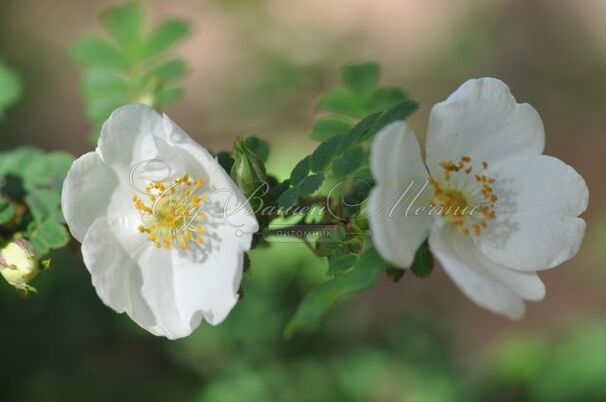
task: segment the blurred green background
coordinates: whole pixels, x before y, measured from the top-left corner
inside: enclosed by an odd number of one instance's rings
[[[174,17],[191,21],[194,31],[177,52],[189,63],[185,97],[169,107],[168,114],[201,143],[213,151],[229,149],[236,136],[253,133],[274,143],[271,168],[286,176],[294,162],[315,146],[309,139],[317,97],[337,82],[339,65],[356,60],[376,60],[383,66],[383,82],[405,87],[422,107],[409,121],[422,138],[431,106],[449,95],[463,80],[490,75],[506,81],[519,101],[529,102],[542,114],[547,134],[547,151],[575,167],[587,180],[591,193],[587,238],[577,258],[542,276],[549,290],[545,302],[529,304],[526,318],[517,324],[491,314],[470,303],[438,268],[426,281],[408,275],[396,284],[383,277],[375,288],[336,307],[319,333],[282,340],[282,330],[308,288],[322,279],[325,268],[300,244],[286,243],[253,252],[253,271],[244,275],[244,298],[220,327],[201,326],[190,338],[172,342],[153,337],[104,306],[95,294],[76,245],[53,255],[54,269],[35,280],[40,294],[24,299],[5,283],[0,285],[0,401],[219,401],[399,401],[414,402],[491,401],[533,402],[606,401],[606,269],[606,222],[604,150],[606,136],[606,1],[494,0],[372,0],[159,0],[142,2],[153,22]],[[89,151],[87,123],[78,89],[79,69],[67,55],[75,39],[84,32],[101,32],[97,17],[102,10],[121,2],[94,0],[0,0],[0,56],[22,76],[24,96],[0,121],[0,150],[26,144],[80,154]]]

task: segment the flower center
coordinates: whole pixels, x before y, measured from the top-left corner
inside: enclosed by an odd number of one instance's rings
[[[205,183],[202,178],[191,179],[186,175],[174,180],[169,186],[162,182],[150,182],[145,189],[145,195],[144,200],[135,195],[132,200],[136,209],[140,211],[142,223],[137,229],[142,233],[147,234],[147,238],[157,247],[169,249],[174,245],[186,251],[192,243],[203,243],[204,228],[202,224],[205,217],[201,205],[206,197],[200,190]]]
[[[489,166],[486,162],[482,162],[482,169],[480,173],[475,173],[470,156],[462,156],[457,162],[445,161],[439,164],[443,171],[441,176],[430,177],[430,183],[434,189],[434,193],[431,203],[432,207],[437,209],[437,214],[441,216],[459,229],[462,234],[467,235],[471,232],[477,236],[488,225],[489,221],[496,217],[494,205],[499,198],[494,193],[492,185],[496,179],[487,176],[485,172]]]

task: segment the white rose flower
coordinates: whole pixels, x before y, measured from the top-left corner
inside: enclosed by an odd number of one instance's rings
[[[582,177],[572,168],[556,158],[544,155],[544,129],[539,115],[529,104],[517,104],[506,84],[496,79],[485,78],[467,81],[446,100],[435,105],[431,112],[426,143],[426,165],[422,161],[420,148],[414,133],[402,122],[391,124],[377,135],[372,145],[371,167],[376,183],[369,199],[369,219],[375,245],[382,257],[394,265],[404,269],[410,267],[416,250],[428,236],[430,249],[448,275],[470,300],[491,311],[515,319],[521,318],[525,311],[524,300],[538,301],[544,298],[545,288],[535,271],[552,268],[572,258],[578,251],[585,232],[585,221],[577,217],[588,207],[588,189]]]
[[[243,253],[250,248],[252,235],[259,227],[242,194],[214,158],[168,118],[143,105],[129,105],[116,110],[103,126],[97,149],[82,156],[74,162],[63,185],[62,209],[71,234],[82,243],[83,260],[91,274],[94,287],[104,303],[119,313],[125,312],[139,325],[154,334],[174,339],[189,335],[204,320],[214,325],[223,321],[237,302],[243,266]]]

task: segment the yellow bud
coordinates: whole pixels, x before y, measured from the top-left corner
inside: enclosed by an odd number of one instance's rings
[[[11,285],[20,290],[26,291],[36,291],[28,283],[35,278],[39,271],[39,266],[37,256],[31,244],[27,240],[19,239],[10,243],[0,250],[0,272],[6,281]]]

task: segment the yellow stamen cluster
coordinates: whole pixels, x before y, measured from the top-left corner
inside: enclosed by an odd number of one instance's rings
[[[204,184],[204,179],[192,179],[185,175],[167,184],[160,182],[151,182],[145,187],[146,201],[135,195],[132,199],[134,207],[141,212],[142,224],[138,228],[139,232],[147,235],[147,239],[154,243],[155,247],[170,249],[174,244],[183,250],[187,250],[192,242],[197,243],[203,243],[204,228],[202,224],[205,216],[200,207],[204,201],[204,195],[199,193]]]
[[[457,227],[462,234],[467,235],[472,231],[477,237],[482,229],[487,227],[489,221],[496,217],[494,206],[498,199],[492,186],[496,179],[487,176],[484,172],[474,174],[470,156],[462,156],[457,162],[446,161],[439,164],[443,171],[441,178],[430,177],[430,182],[434,191],[432,206],[437,207],[444,218]],[[483,171],[488,169],[488,162],[481,162]]]

